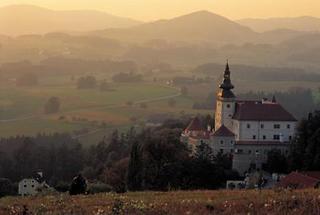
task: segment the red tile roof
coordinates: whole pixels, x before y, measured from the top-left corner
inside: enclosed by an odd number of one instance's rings
[[[316,188],[319,185],[320,181],[319,177],[318,176],[320,176],[320,172],[292,172],[281,180],[277,185],[279,187],[285,187],[283,188],[292,187],[298,189],[312,188]],[[312,176],[313,175],[318,175],[316,176],[318,177]]]
[[[191,134],[190,137],[191,138],[199,140],[206,140],[210,139],[211,135],[211,133],[207,131],[199,131],[194,134]]]
[[[204,131],[207,129],[203,128],[203,127],[199,119],[198,118],[197,116],[196,118],[195,118],[191,121],[189,125],[186,129],[185,131]]]
[[[213,136],[220,137],[233,137],[236,135],[225,126],[223,124],[218,130],[214,132]]]
[[[238,101],[236,105],[236,110],[233,119],[239,120],[252,121],[297,121],[294,117],[279,104],[277,103],[268,102],[264,103],[260,101]]]

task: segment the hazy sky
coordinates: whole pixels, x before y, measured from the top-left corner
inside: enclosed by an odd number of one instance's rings
[[[47,7],[53,9],[93,9],[105,11],[115,15],[124,16],[147,21],[162,18],[168,18],[199,10],[208,10],[233,19],[252,17],[258,18],[267,17],[301,16],[308,15],[320,17],[320,0],[0,0],[0,6],[11,4],[19,4],[24,3],[37,5]]]

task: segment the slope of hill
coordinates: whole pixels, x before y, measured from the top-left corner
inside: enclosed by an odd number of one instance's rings
[[[0,8],[0,34],[14,35],[29,34],[41,34],[58,31],[90,31],[100,29],[111,28],[115,27],[119,28],[124,27],[129,27],[142,23],[131,19],[114,16],[106,13],[90,10],[68,11],[56,11],[30,5],[13,5]]]
[[[102,31],[92,32],[95,34],[102,35],[108,37],[132,41],[142,41],[156,39],[163,39],[171,41],[182,41],[186,42],[198,41],[214,43],[219,43],[228,42],[237,43],[250,40],[256,37],[257,34],[248,28],[240,25],[226,18],[207,11],[200,11],[168,20],[162,20],[137,26],[127,29],[109,29]]]
[[[299,31],[320,31],[320,18],[313,17],[307,16],[302,16],[304,17],[285,18],[281,18],[259,19],[244,19],[236,21],[238,22],[238,23],[243,25],[249,27],[255,31],[259,32],[270,31],[278,29],[289,29]]]

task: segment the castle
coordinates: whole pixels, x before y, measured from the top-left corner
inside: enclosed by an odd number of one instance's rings
[[[183,132],[181,138],[182,141],[189,144],[194,150],[196,145],[204,142],[211,146],[215,154],[220,152],[232,155],[233,163],[233,169],[237,170],[242,175],[250,169],[261,169],[267,160],[268,152],[273,149],[279,149],[286,156],[289,152],[290,141],[294,137],[297,120],[276,101],[275,96],[270,102],[266,99],[258,100],[242,100],[237,98],[233,92],[234,87],[231,81],[231,73],[227,62],[222,83],[219,85],[219,89],[217,93],[216,109],[215,114],[215,124],[214,129],[208,128],[203,128],[198,118],[194,118],[187,128]]]

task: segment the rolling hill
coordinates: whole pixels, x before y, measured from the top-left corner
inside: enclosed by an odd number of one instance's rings
[[[242,25],[246,26],[258,32],[272,31],[278,29],[288,29],[298,31],[320,31],[320,18],[313,17],[307,16],[302,16],[304,17],[285,18],[281,18],[259,19],[246,19],[238,20],[237,22]]]
[[[142,23],[131,19],[114,16],[103,12],[89,10],[67,11],[56,11],[30,5],[13,5],[0,8],[0,34],[12,35],[13,36],[25,34],[44,34],[49,32],[64,31],[72,32],[73,31],[91,31],[99,29],[129,27]]]
[[[199,11],[193,13],[167,20],[160,20],[155,22],[143,24],[141,25],[126,29],[108,29],[101,31],[96,31],[92,34],[123,40],[134,41],[143,41],[157,39],[161,39],[171,41],[176,41],[191,42],[198,41],[214,43],[237,43],[250,40],[256,37],[257,33],[248,28],[234,22],[226,18],[207,11]]]

